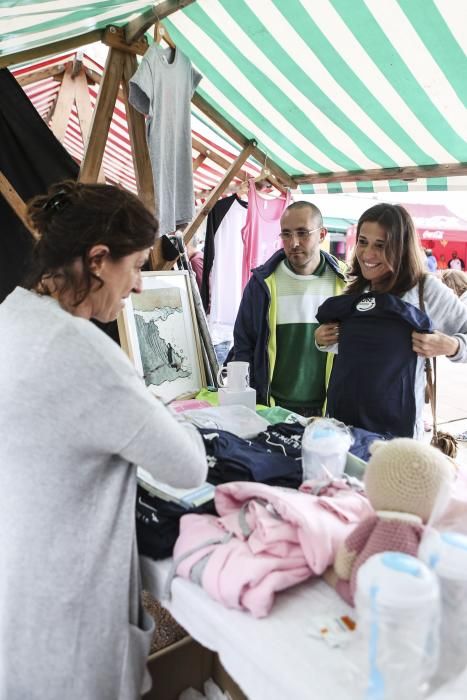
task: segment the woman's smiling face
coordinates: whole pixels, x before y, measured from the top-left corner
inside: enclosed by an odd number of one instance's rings
[[[356,256],[363,276],[370,284],[371,289],[377,289],[378,285],[392,270],[387,261],[384,253],[386,238],[386,233],[379,223],[370,221],[366,221],[361,225],[357,241],[356,250]]]

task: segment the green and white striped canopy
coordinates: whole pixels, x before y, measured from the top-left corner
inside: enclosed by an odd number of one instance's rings
[[[259,147],[291,176],[412,166],[467,163],[467,0],[198,0],[163,21],[173,40],[204,76],[198,92],[247,137],[257,139]],[[96,29],[111,23],[122,24],[151,5],[142,0],[118,3],[110,0],[76,3],[59,0],[0,2],[1,56]],[[302,191],[351,191],[370,192],[388,187],[387,181],[320,185],[301,184]],[[416,188],[443,189],[467,188],[467,177],[440,178],[417,179]],[[389,188],[400,192],[413,187],[411,183],[392,179]]]

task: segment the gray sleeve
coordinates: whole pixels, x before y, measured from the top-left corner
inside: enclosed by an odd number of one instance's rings
[[[154,80],[151,68],[147,59],[144,57],[136,72],[130,80],[129,85],[129,100],[133,107],[145,115],[153,116]]]
[[[193,95],[203,76],[192,66],[191,65],[192,85],[192,95]]]
[[[122,350],[102,334],[102,340],[98,338],[93,348],[89,348],[89,356],[86,364],[92,373],[87,383],[98,387],[98,400],[93,403],[93,408],[85,422],[87,444],[108,453],[120,455],[123,459],[142,467],[157,479],[175,487],[187,488],[198,486],[206,479],[207,465],[203,441],[195,428],[173,413],[158,399],[151,394]]]
[[[122,457],[146,470],[156,479],[175,487],[188,488],[197,486],[205,481],[207,473],[207,464],[204,446],[202,439],[194,426],[173,414],[161,403],[154,399],[154,405],[147,412],[147,418],[141,428],[120,451]]]
[[[426,281],[424,291],[424,297],[426,312],[433,322],[434,329],[451,336],[455,336],[459,341],[459,350],[455,356],[448,358],[452,361],[457,362],[467,362],[467,308],[458,298],[453,291],[432,275],[428,275]]]

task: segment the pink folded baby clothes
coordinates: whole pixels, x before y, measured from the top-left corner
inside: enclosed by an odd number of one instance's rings
[[[216,508],[220,517],[194,514],[183,516],[180,525],[180,534],[174,549],[174,573],[200,584],[211,597],[227,607],[250,611],[256,617],[265,617],[273,605],[275,593],[303,581],[312,576],[319,576],[333,562],[337,548],[357,524],[372,512],[366,497],[341,482],[338,487],[323,488],[321,495],[249,482],[232,482],[217,487],[215,496]]]

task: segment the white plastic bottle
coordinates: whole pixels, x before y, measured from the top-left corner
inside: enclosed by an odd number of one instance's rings
[[[439,588],[436,576],[423,562],[406,554],[395,552],[385,552],[372,556],[358,571],[355,601],[357,612],[357,627],[360,646],[363,650],[363,660],[360,683],[365,700],[420,700],[426,693],[430,676],[435,671],[438,655],[439,619]]]
[[[440,659],[437,672],[432,683],[433,687],[437,687],[458,675],[467,667],[467,537],[459,533],[430,530],[424,537],[419,549],[419,557],[435,572],[439,579],[441,595]],[[467,698],[467,687],[465,694]]]

